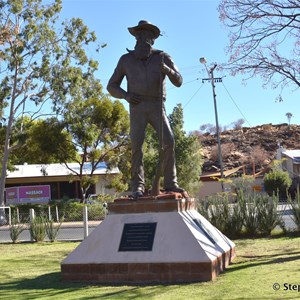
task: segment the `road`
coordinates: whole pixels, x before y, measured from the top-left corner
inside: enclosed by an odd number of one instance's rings
[[[295,223],[292,218],[293,214],[292,212],[292,208],[290,204],[279,204],[277,208],[278,213],[282,214],[283,219],[285,223],[286,229],[290,230],[294,230],[297,229],[297,225]]]
[[[83,222],[64,222],[61,227],[58,234],[57,239],[59,241],[76,241],[74,240],[80,241],[84,239],[84,229]],[[289,230],[294,230],[298,228],[292,219],[292,211],[290,205],[286,204],[279,204],[278,207],[278,213],[282,214],[283,219],[285,223],[286,228]],[[9,226],[0,226],[0,243],[11,242]],[[26,229],[20,234],[19,241],[30,241],[30,234],[28,229]],[[89,235],[101,222],[100,221],[89,221],[88,230]],[[45,242],[49,239],[45,238]]]
[[[58,241],[68,241],[83,240],[84,238],[84,229],[83,222],[67,222],[63,223],[58,233],[57,238]],[[11,242],[9,227],[7,226],[1,226],[0,229],[0,243],[9,242]],[[30,241],[30,233],[28,229],[27,228],[20,234],[19,239],[19,241]],[[94,222],[89,222],[88,231],[89,235],[101,222],[102,221],[92,221]],[[45,241],[49,240],[46,236]]]

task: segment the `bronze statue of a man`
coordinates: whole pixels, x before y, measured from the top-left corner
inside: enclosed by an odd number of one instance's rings
[[[125,99],[130,103],[130,134],[132,150],[131,167],[131,182],[132,194],[135,198],[143,196],[144,192],[144,178],[143,155],[142,148],[145,136],[145,130],[148,123],[151,124],[158,134],[163,151],[163,160],[162,171],[164,178],[164,188],[166,191],[179,192],[184,192],[178,185],[176,172],[174,146],[174,138],[165,111],[164,105],[160,104],[166,100],[166,75],[175,86],[180,87],[182,83],[182,76],[169,55],[163,51],[152,48],[154,42],[160,35],[160,29],[156,26],[147,21],[141,20],[137,26],[128,28],[129,32],[136,38],[136,44],[134,49],[121,57],[108,84],[107,89],[114,98]],[[127,83],[127,91],[120,87],[124,77],[126,77]]]

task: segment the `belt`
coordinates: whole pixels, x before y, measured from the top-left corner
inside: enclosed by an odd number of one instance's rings
[[[148,101],[160,101],[160,98],[159,97],[149,96],[144,96],[140,95],[142,96],[138,96],[141,100]],[[165,101],[165,97],[163,97],[164,102]]]

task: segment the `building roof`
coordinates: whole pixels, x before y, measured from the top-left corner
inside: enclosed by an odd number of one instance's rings
[[[201,175],[200,178],[201,181],[206,181],[217,180],[217,178],[221,178],[221,172],[209,172],[211,173],[206,173]],[[224,171],[223,174],[225,178],[237,172],[241,169],[242,169],[242,166],[241,166],[228,170]]]
[[[282,154],[292,159],[293,159],[294,163],[299,164],[300,164],[300,150],[285,150],[281,152],[283,153]]]
[[[56,164],[33,164],[15,165],[15,171],[8,171],[7,178],[13,178],[36,177],[44,177],[61,176],[76,175],[76,172],[79,173],[79,169],[80,167],[78,163],[68,163],[69,168],[75,171],[75,172],[73,172],[67,168],[64,164],[54,163]],[[100,162],[97,167],[93,174],[96,175],[114,174],[119,173],[118,168],[114,168],[109,171],[105,162]],[[85,162],[83,169],[83,174],[90,174],[92,165],[88,162]]]

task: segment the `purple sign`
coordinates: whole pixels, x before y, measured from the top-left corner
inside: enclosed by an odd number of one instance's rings
[[[24,186],[11,188],[7,188],[6,191],[6,203],[7,205],[11,204],[32,203],[48,203],[51,199],[50,186],[48,185],[39,185],[37,186]]]
[[[18,187],[12,187],[10,188],[6,188],[6,203],[7,205],[11,204],[15,204],[19,203],[19,198]]]

